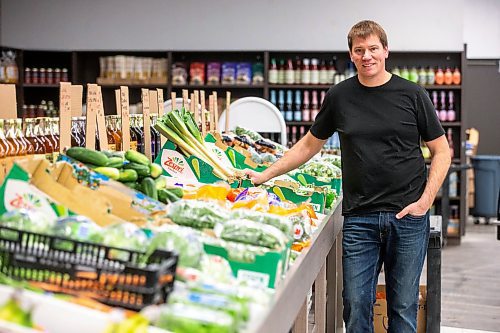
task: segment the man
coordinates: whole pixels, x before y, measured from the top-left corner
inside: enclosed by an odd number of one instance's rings
[[[429,233],[429,209],[450,165],[449,147],[431,101],[423,88],[386,71],[385,62],[388,56],[388,45],[386,33],[380,25],[372,21],[361,21],[352,27],[348,35],[349,54],[359,74],[336,85],[329,90],[315,122],[308,133],[284,156],[261,174],[251,171],[246,172],[255,183],[259,184],[300,166],[320,151],[326,141],[336,130],[339,134],[341,145],[343,180],[343,213],[344,217],[343,238],[343,283],[344,322],[348,333],[373,332],[373,307],[379,272],[384,263],[389,322],[388,332],[399,333],[416,332],[416,322],[419,280],[427,248]],[[424,159],[420,150],[420,139],[424,140],[431,151],[432,157],[428,178]]]

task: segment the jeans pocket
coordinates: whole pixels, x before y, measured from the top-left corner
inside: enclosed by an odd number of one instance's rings
[[[427,215],[428,214],[421,215],[421,216],[409,214],[408,214],[403,218],[407,220],[407,221],[414,222],[420,222],[424,220]]]

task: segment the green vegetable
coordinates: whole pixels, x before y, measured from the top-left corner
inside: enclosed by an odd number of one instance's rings
[[[277,250],[281,250],[285,247],[289,240],[287,236],[283,234],[280,230],[273,226],[260,223],[245,219],[229,220],[222,224],[220,224],[221,228],[216,231],[222,239],[232,241],[261,246]]]
[[[133,169],[127,169],[119,172],[119,176],[118,180],[121,182],[134,182],[138,179],[138,175],[136,171]]]
[[[161,189],[159,190],[158,191],[158,200],[162,202],[167,204],[175,202],[181,199],[180,197],[176,196],[173,192],[168,189]]]
[[[229,219],[229,212],[212,202],[208,202],[193,200],[180,200],[170,205],[167,216],[174,222],[178,224],[200,229],[206,228],[211,229],[219,222],[223,223],[225,221]]]
[[[77,216],[70,216],[58,219],[53,229],[53,235],[63,237],[75,240],[96,243],[100,243],[102,240],[102,229],[91,220],[83,216],[75,215]],[[57,240],[54,244],[55,248],[71,251],[74,245],[70,241]]]
[[[134,150],[128,150],[125,154],[125,159],[126,159],[131,162],[133,162],[147,166],[151,165],[150,164],[149,158],[143,154]]]
[[[139,185],[138,183],[134,181],[129,181],[131,182],[123,182],[123,184],[132,189],[136,190],[140,187],[140,183]]]
[[[284,217],[278,215],[260,212],[252,210],[246,209],[236,209],[231,212],[230,219],[246,219],[266,224],[271,225],[279,229],[286,235],[289,237],[292,237],[292,233],[293,227],[290,220]]]
[[[157,190],[163,189],[166,188],[167,185],[166,176],[161,176],[157,178],[156,177],[155,182]]]
[[[141,182],[141,188],[143,193],[152,198],[156,200],[158,200],[158,192],[156,188],[156,185],[154,181],[151,177],[145,177]]]
[[[103,237],[102,244],[108,246],[138,251],[142,251],[147,243],[147,237],[143,230],[142,230],[132,223],[125,222],[111,225],[103,229]],[[125,261],[130,260],[128,252],[113,249],[110,253],[111,258]]]
[[[72,147],[66,150],[66,155],[72,158],[84,163],[90,163],[99,166],[106,166],[108,162],[108,157],[104,153],[82,147]]]
[[[151,177],[156,178],[158,178],[161,174],[162,176],[163,171],[162,167],[159,165],[155,163],[152,163],[150,166],[150,171]]]
[[[108,177],[115,180],[118,180],[120,175],[120,171],[116,168],[112,167],[98,167],[93,170]]]
[[[6,212],[0,217],[0,222],[3,226],[16,229],[37,233],[48,234],[52,234],[52,229],[55,224],[55,219],[50,216],[46,215],[40,210],[35,210],[20,209]],[[17,233],[13,231],[12,232],[4,230],[1,236],[11,239],[17,238]]]
[[[122,167],[124,163],[124,159],[120,157],[118,157],[112,156],[114,157],[109,157],[109,158],[108,162],[106,166],[109,167],[120,168]]]
[[[184,192],[182,188],[180,187],[174,186],[176,187],[168,187],[167,190],[177,197],[181,199],[183,198]]]
[[[123,169],[131,169],[135,170],[140,177],[146,177],[150,175],[150,167],[145,165],[132,162],[124,165]]]

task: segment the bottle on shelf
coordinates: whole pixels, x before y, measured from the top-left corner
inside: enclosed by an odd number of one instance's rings
[[[26,147],[23,141],[18,138],[17,136],[16,123],[16,119],[5,119],[4,122],[4,128],[6,139],[10,144],[13,149],[11,156],[23,156],[27,154]]]
[[[345,78],[347,79],[352,77],[356,75],[356,72],[355,67],[352,61],[348,61],[345,73]]]
[[[432,102],[434,106],[436,114],[439,120],[439,113],[438,96],[438,92],[436,91],[432,91],[431,95],[432,97]]]
[[[35,130],[34,128],[35,120],[30,118],[28,118],[24,120],[26,125],[25,132],[25,138],[30,142],[33,147],[33,153],[37,155],[44,155],[46,152],[44,144],[42,140],[35,135]]]
[[[270,64],[268,74],[268,82],[271,84],[277,84],[278,82],[278,69],[277,64],[275,58],[272,58]]]
[[[394,75],[400,76],[401,78],[401,73],[399,67],[397,67],[397,66],[393,68],[391,72]]]
[[[17,119],[15,120],[16,132],[16,137],[21,141],[24,146],[26,150],[26,154],[29,155],[33,155],[34,153],[34,147],[32,143],[25,137],[22,127],[23,127],[23,123],[22,119]]]
[[[427,80],[426,84],[428,85],[432,85],[435,84],[435,72],[434,70],[430,65],[427,70]]]
[[[294,76],[294,80],[295,84],[300,84],[301,82],[301,74],[302,62],[299,56],[297,56],[295,62]]]
[[[71,137],[71,146],[74,147],[82,147],[80,140],[80,130],[78,121],[78,117],[72,117],[71,126],[71,131],[70,129]]]
[[[284,84],[285,82],[285,63],[284,59],[280,59],[279,61],[278,70],[278,84]]]
[[[447,85],[451,85],[453,82],[453,74],[450,67],[446,67],[444,75],[444,84]]]
[[[285,119],[288,123],[289,122],[293,121],[294,110],[293,109],[293,99],[292,94],[293,94],[292,90],[287,90],[285,115]]]
[[[409,72],[409,81],[416,83],[418,83],[419,75],[416,66],[412,66]]]
[[[9,156],[13,156],[14,152],[14,148],[11,144],[7,139],[5,135],[4,128],[5,119],[0,119],[0,158],[8,157]]]
[[[111,116],[105,116],[106,135],[107,137],[108,146],[108,150],[112,151],[116,151],[117,149],[117,145],[116,138],[114,132],[111,127]]]
[[[35,84],[39,84],[39,72],[38,68],[35,67],[31,69],[31,82],[29,83]]]
[[[270,91],[270,101],[273,105],[277,107],[277,103],[276,90],[272,89]]]
[[[308,90],[304,90],[304,95],[302,107],[302,121],[307,122],[308,122],[311,120],[310,113],[310,107],[309,92]]]
[[[302,110],[301,95],[301,91],[296,89],[295,94],[294,113],[294,121],[300,122],[301,120],[302,122]]]
[[[295,72],[293,67],[293,63],[292,59],[288,58],[287,63],[285,71],[285,83],[288,84],[294,84],[295,82]]]
[[[305,126],[300,126],[299,129],[299,139],[303,138],[305,134]]]
[[[156,114],[152,114],[150,115],[151,119],[150,126],[151,136],[152,158],[154,162],[154,160],[160,152],[161,148],[161,135],[154,127],[157,121],[157,116]]]
[[[418,74],[418,84],[423,86],[427,84],[427,73],[424,67],[422,65],[419,69]]]
[[[320,62],[319,71],[319,84],[328,84],[328,70],[326,62],[323,58]]]
[[[116,147],[117,151],[122,151],[123,149],[122,145],[123,137],[121,130],[121,117],[117,115],[113,115],[111,119],[112,127],[113,130],[116,135],[115,136],[117,142],[117,146]]]
[[[449,146],[450,151],[450,155],[453,160],[455,154],[454,153],[454,147],[453,136],[452,129],[450,128],[448,128],[447,133],[447,138]]]
[[[322,90],[320,94],[320,102],[319,107],[320,105],[319,110],[321,107],[321,105],[323,105],[324,100],[326,96],[326,91],[324,90]]]
[[[316,58],[312,58],[311,60],[310,79],[310,84],[314,84],[315,85],[319,84],[319,74],[318,59]]]
[[[282,114],[284,120],[285,118],[286,120],[285,107],[285,94],[284,90],[279,90],[278,93],[278,108]]]
[[[58,123],[59,123],[58,119],[52,119],[46,116],[45,120],[46,132],[48,136],[52,143],[53,151],[54,153],[58,152],[60,148],[59,144]]]
[[[435,84],[440,85],[444,84],[444,73],[441,67],[438,66],[437,71],[435,73]]]
[[[404,66],[401,71],[400,74],[401,77],[407,80],[409,80],[410,76],[410,73],[407,67],[405,66]]]
[[[456,66],[453,72],[452,79],[452,83],[455,85],[460,85],[461,83],[461,73],[458,67],[459,66]]]
[[[292,135],[291,140],[293,146],[297,141],[297,126],[292,126],[291,133],[292,131]]]
[[[333,57],[329,62],[327,76],[327,84],[332,84],[334,83],[334,79],[337,72],[336,67],[336,57]]]
[[[445,91],[440,91],[440,104],[441,108],[439,112],[439,120],[442,121],[446,121],[447,119],[447,114],[446,99],[446,95]]]
[[[451,121],[451,122],[456,120],[456,112],[454,108],[454,93],[453,91],[449,91],[448,94],[448,106],[447,117],[447,121]]]
[[[301,73],[301,83],[304,84],[310,84],[311,82],[310,62],[311,61],[307,58],[304,58],[302,62],[303,64],[302,70]]]
[[[31,68],[27,67],[26,67],[24,71],[24,83],[27,84],[31,84],[32,82],[32,75]]]
[[[318,94],[316,90],[314,90],[312,91],[311,108],[311,121],[314,121],[319,111],[318,96]]]
[[[130,128],[136,133],[137,141],[137,151],[143,153],[144,153],[144,135],[142,129],[142,120],[141,115],[135,114],[132,116],[131,114],[130,121],[131,119],[131,124]]]
[[[129,128],[130,136],[130,148],[131,150],[138,151],[138,138],[137,133],[133,128],[132,124],[132,120],[133,119],[129,118],[130,124]],[[122,121],[121,118],[120,121]]]
[[[39,118],[35,118],[34,127],[34,135],[41,141],[44,146],[44,149],[47,159],[51,160],[51,155],[54,151],[53,143],[48,137],[46,134],[45,123],[45,118],[41,117],[37,117]]]

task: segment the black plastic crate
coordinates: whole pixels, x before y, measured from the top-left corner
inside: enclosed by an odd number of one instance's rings
[[[173,287],[178,256],[175,252],[157,250],[148,257],[142,252],[77,241],[66,238],[41,234],[0,226],[0,271],[13,279],[41,282],[44,289],[60,291],[71,294],[78,294],[92,298],[109,305],[122,307],[134,310],[139,310],[148,305],[166,302],[167,298]]]

